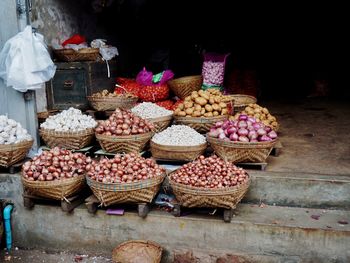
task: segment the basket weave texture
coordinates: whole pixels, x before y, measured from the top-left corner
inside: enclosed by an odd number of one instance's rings
[[[176,124],[186,125],[189,126],[197,131],[197,132],[202,133],[207,133],[210,129],[216,122],[224,120],[228,118],[228,116],[226,115],[220,115],[222,116],[206,117],[185,117],[175,116],[175,120]]]
[[[191,161],[195,159],[204,153],[207,147],[207,143],[195,146],[178,146],[166,145],[162,145],[155,143],[151,140],[150,147],[151,152],[153,158],[160,160],[184,161]]]
[[[150,132],[142,134],[123,136],[110,136],[106,135],[96,134],[96,137],[100,144],[103,150],[110,153],[129,153],[134,152],[138,153],[142,151],[146,145],[153,135],[155,133],[151,132]]]
[[[87,96],[87,98],[92,107],[97,111],[101,111],[114,110],[117,108],[128,109],[132,109],[130,108],[134,107],[138,100],[138,97],[127,97],[129,98],[123,97],[107,97],[103,98],[99,97]]]
[[[257,102],[257,99],[254,97],[249,95],[241,94],[236,94],[232,95],[227,95],[224,97],[232,99],[234,103],[234,113],[240,112],[244,110],[249,104],[253,104]]]
[[[190,76],[174,79],[167,82],[167,83],[170,88],[175,94],[175,95],[181,99],[183,99],[191,94],[192,91],[196,91],[200,90],[203,82],[203,79],[201,75],[196,75],[194,76]]]
[[[158,244],[154,242],[145,240],[133,240],[124,242],[113,249],[112,256],[113,261],[116,263],[160,263],[162,254],[162,247]]]
[[[22,175],[22,183],[27,192],[34,195],[56,200],[62,200],[66,198],[70,197],[80,192],[86,186],[85,181],[85,175],[79,175],[79,176],[66,179],[51,181],[32,181],[25,179]]]
[[[170,116],[166,116],[157,118],[152,118],[146,119],[150,122],[153,123],[155,127],[155,131],[156,133],[160,132],[164,130],[170,125],[172,121],[173,115],[168,115]]]
[[[7,167],[11,166],[12,165],[25,158],[28,152],[32,146],[33,144],[33,140],[29,140],[31,141],[25,141],[14,144],[2,145],[0,145],[0,166]]]
[[[94,137],[94,129],[90,128],[85,130],[76,132],[59,132],[52,130],[44,129],[40,129],[39,133],[46,144],[51,148],[55,147],[59,147],[67,149],[77,150],[83,148],[91,143]]]
[[[170,179],[170,173],[169,178],[169,182],[173,190],[175,196],[180,205],[186,207],[204,207],[219,208],[234,209],[244,196],[249,188],[251,181],[250,175],[245,183],[228,188],[216,189],[211,189],[195,187],[190,186],[178,183]]]
[[[219,156],[226,161],[237,163],[261,163],[265,162],[267,158],[270,154],[276,142],[276,140],[265,142],[251,143],[253,142],[230,142],[224,141],[207,135],[207,140],[210,144],[213,149],[216,153]]]
[[[67,62],[82,61],[97,61],[99,58],[99,49],[97,48],[83,48],[77,51],[73,49],[53,49],[53,52],[55,56],[58,60]]]
[[[106,206],[119,203],[150,203],[159,190],[161,184],[165,176],[165,173],[164,175],[134,183],[103,183],[93,180],[87,176],[86,179],[89,186],[96,197],[101,203],[101,205]]]

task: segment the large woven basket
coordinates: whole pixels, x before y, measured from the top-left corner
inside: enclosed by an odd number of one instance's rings
[[[135,106],[138,100],[138,97],[107,97],[103,98],[99,97],[87,96],[87,98],[92,107],[97,111],[101,111],[114,110],[117,108],[130,109]]]
[[[112,258],[114,263],[160,263],[162,254],[162,247],[158,244],[154,242],[146,240],[130,240],[123,243],[114,248],[112,254]]]
[[[175,95],[181,99],[183,99],[191,94],[192,91],[196,91],[200,90],[203,82],[203,79],[201,75],[196,75],[194,76],[190,76],[174,79],[167,82],[167,83],[170,88],[175,94]]]
[[[33,144],[33,140],[29,140],[31,141],[25,141],[14,144],[12,144],[0,145],[0,166],[7,167],[8,167],[24,159],[29,151]]]
[[[227,95],[224,97],[232,99],[234,103],[234,113],[240,112],[244,110],[249,104],[253,104],[257,102],[257,99],[254,97],[249,95],[241,94],[236,94],[232,95]]]
[[[216,122],[224,120],[228,118],[228,116],[226,115],[219,115],[221,116],[207,117],[184,117],[176,116],[174,117],[176,124],[186,125],[191,127],[200,133],[205,133],[209,131],[210,129]]]
[[[127,153],[134,152],[138,153],[142,151],[146,145],[153,135],[155,133],[151,132],[147,132],[149,133],[135,135],[121,136],[112,136],[96,134],[96,137],[100,144],[103,150],[110,153]]]
[[[168,115],[170,116],[166,116],[157,118],[148,118],[147,120],[152,123],[154,124],[155,128],[154,130],[156,134],[157,133],[160,132],[164,130],[171,124],[173,117],[173,115]]]
[[[62,200],[66,198],[70,197],[80,192],[86,186],[85,181],[85,175],[79,175],[79,176],[66,179],[51,181],[32,181],[28,180],[22,176],[22,182],[23,186],[28,193],[33,195],[56,200]]]
[[[94,137],[94,129],[90,128],[85,130],[76,132],[57,132],[53,130],[44,129],[40,129],[39,133],[46,144],[51,148],[56,147],[60,147],[62,148],[76,150],[81,149],[85,147],[91,143]]]
[[[180,205],[186,207],[206,207],[219,208],[234,209],[244,196],[248,189],[250,185],[251,180],[250,175],[248,180],[244,183],[233,187],[217,189],[211,189],[196,187],[188,186],[183,184],[177,183],[170,179],[170,173],[169,178],[169,182],[171,186],[175,196]]]
[[[103,183],[93,180],[87,176],[86,179],[89,186],[96,197],[101,203],[101,205],[106,206],[119,203],[150,203],[159,190],[161,184],[165,176],[165,173],[164,175],[149,179],[140,182],[130,183]]]
[[[73,49],[53,49],[54,56],[59,60],[62,61],[66,62],[83,61],[97,61],[99,58],[99,49],[97,48],[83,48],[77,51]]]
[[[226,161],[237,163],[262,163],[266,162],[267,157],[269,156],[277,140],[266,142],[256,142],[258,143],[250,142],[240,142],[224,141],[207,135],[207,140],[210,144],[213,149],[217,154],[219,156]]]
[[[150,146],[151,154],[152,152],[152,157],[158,160],[173,161],[191,161],[195,159],[204,153],[207,147],[207,143],[195,146],[178,146],[162,145],[155,143],[151,140]]]

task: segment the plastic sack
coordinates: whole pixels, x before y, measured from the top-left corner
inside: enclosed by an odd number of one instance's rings
[[[174,77],[174,73],[170,70],[166,70],[160,73],[154,75],[151,71],[147,71],[145,67],[137,74],[136,80],[139,84],[143,85],[148,86],[156,84],[161,85],[165,84],[166,82],[170,80]]]
[[[56,67],[52,61],[45,45],[43,35],[36,33],[32,33],[32,26],[27,26],[24,30],[13,37],[6,42],[0,54],[0,78],[3,79],[6,86],[10,86],[19,91],[24,92],[41,88],[43,83],[50,80],[55,75]]]
[[[96,39],[92,41],[90,45],[94,48],[99,48],[99,51],[104,60],[106,61],[110,60],[114,57],[119,55],[118,49],[117,48],[106,44],[106,40],[104,39]]]
[[[226,59],[229,54],[204,53],[204,60],[202,68],[203,84],[202,89],[213,88],[217,88],[221,90],[223,89],[225,70]]]
[[[62,45],[64,47],[69,44],[71,44],[78,45],[86,42],[86,38],[84,36],[77,34],[74,35],[68,39],[63,42]]]

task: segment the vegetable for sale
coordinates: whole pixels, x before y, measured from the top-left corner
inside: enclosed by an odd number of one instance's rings
[[[153,159],[146,159],[140,156],[133,153],[123,155],[118,154],[112,159],[104,158],[98,161],[93,160],[91,164],[86,166],[87,175],[93,180],[100,182],[107,183],[127,183],[138,182],[156,177],[161,176],[165,173],[165,169],[157,164]]]
[[[68,150],[56,147],[48,151],[43,151],[43,153],[38,156],[34,157],[32,161],[28,161],[24,163],[22,167],[23,175],[27,180],[36,181],[45,181],[62,180],[74,177],[85,174],[85,167],[89,165],[92,161],[90,157],[86,157],[83,153],[73,153]]]
[[[163,108],[163,107],[157,105],[157,104],[149,102],[144,102],[137,105],[131,109],[131,112],[140,117],[144,119],[155,118],[163,117],[168,116],[173,114],[173,111],[168,110]]]
[[[199,158],[192,162],[184,165],[179,169],[175,172],[171,174],[170,179],[178,183],[195,187],[206,188],[223,188],[232,187],[244,183],[248,180],[249,176],[246,171],[241,168],[236,167],[232,162],[226,162],[222,159],[214,155],[210,157],[206,158],[204,156],[200,156]]]
[[[15,144],[24,141],[28,141],[32,140],[32,139],[31,135],[29,135],[27,130],[22,127],[21,124],[12,119],[10,119],[6,116],[4,115],[0,115],[0,145],[5,144]]]
[[[162,101],[156,102],[157,105],[162,107],[168,110],[173,110],[173,108],[174,102],[171,100],[166,100]]]
[[[160,101],[165,100],[169,97],[169,89],[167,85],[168,84],[162,84],[160,85],[155,85],[143,86],[140,90],[139,94],[139,98],[143,101],[150,102],[156,102]]]
[[[118,94],[124,94],[125,92],[128,93],[133,94],[133,95],[138,97],[139,96],[139,92],[141,88],[141,85],[136,82],[137,81],[133,79],[123,78],[120,77],[116,79],[117,83],[116,87],[114,92]]]
[[[125,90],[124,93],[109,92],[108,90],[103,90],[103,91],[92,94],[92,97],[97,98],[103,98],[107,97],[109,98],[118,97],[133,98],[137,97],[134,94],[130,93]]]

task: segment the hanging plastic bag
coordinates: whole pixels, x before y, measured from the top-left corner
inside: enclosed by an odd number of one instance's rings
[[[50,80],[54,76],[56,68],[48,52],[42,35],[37,33],[32,33],[32,26],[27,26],[24,30],[13,37],[6,42],[0,54],[0,78],[3,79],[6,86],[11,87],[19,91],[24,92],[41,88],[43,83]]]
[[[202,68],[203,84],[202,89],[215,88],[222,90],[224,81],[225,69],[226,59],[229,54],[204,53],[204,60]]]

